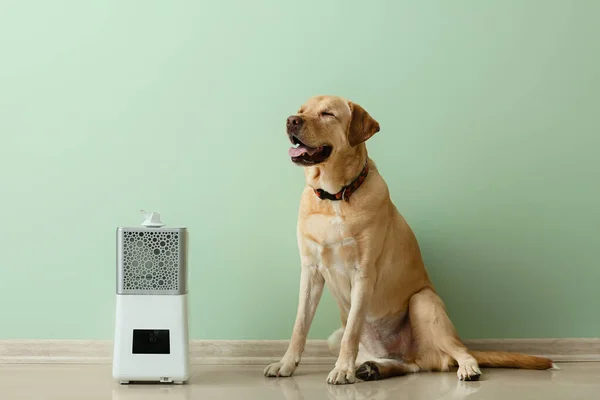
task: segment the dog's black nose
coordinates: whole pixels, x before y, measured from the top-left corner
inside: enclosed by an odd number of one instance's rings
[[[286,125],[289,132],[290,131],[294,132],[296,131],[301,127],[303,123],[303,119],[301,117],[297,116],[292,116],[288,117]]]

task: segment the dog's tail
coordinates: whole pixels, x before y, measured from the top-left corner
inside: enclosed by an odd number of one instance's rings
[[[544,370],[556,368],[552,360],[546,358],[510,352],[492,351],[468,351],[477,361],[480,367],[516,368],[521,369]]]

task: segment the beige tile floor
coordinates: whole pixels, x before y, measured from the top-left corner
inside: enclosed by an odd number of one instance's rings
[[[38,399],[43,400],[68,399],[89,400],[182,400],[193,399],[224,400],[237,399],[332,400],[341,399],[348,400],[371,399],[375,400],[394,399],[420,400],[431,399],[483,399],[487,400],[554,399],[566,400],[577,399],[600,399],[600,363],[567,363],[559,365],[560,370],[545,371],[495,370],[486,369],[480,382],[459,382],[454,373],[423,373],[376,382],[366,382],[343,386],[329,386],[325,382],[329,367],[300,366],[293,378],[269,379],[262,376],[262,367],[238,367],[196,366],[189,384],[180,386],[170,385],[134,385],[122,386],[112,381],[110,365],[0,365],[0,400]]]

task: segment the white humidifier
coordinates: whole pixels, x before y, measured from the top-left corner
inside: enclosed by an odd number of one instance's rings
[[[117,260],[116,315],[113,366],[113,377],[123,384],[135,382],[185,383],[189,377],[189,351],[187,265],[187,228],[165,228],[158,213],[146,213],[142,211],[145,219],[140,227],[118,227],[117,232]]]

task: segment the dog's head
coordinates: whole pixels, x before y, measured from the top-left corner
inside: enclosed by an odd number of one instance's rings
[[[300,108],[296,114],[287,118],[287,135],[294,146],[289,151],[289,155],[294,163],[304,166],[310,166],[323,163],[338,154],[343,155],[351,152],[358,146],[379,131],[379,124],[359,105],[335,96],[318,96],[310,99]]]

